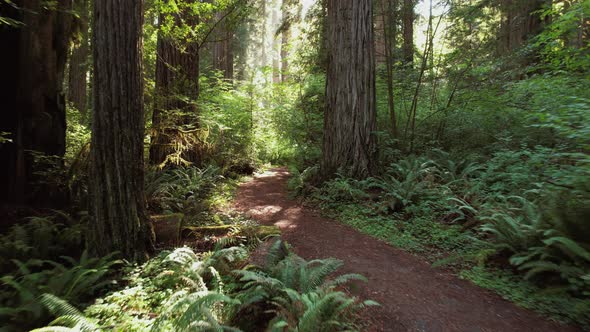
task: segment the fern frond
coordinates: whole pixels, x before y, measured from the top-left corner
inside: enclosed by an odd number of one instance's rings
[[[54,295],[45,293],[41,295],[40,302],[54,315],[59,317],[49,324],[54,328],[72,328],[76,331],[87,332],[93,332],[99,330],[98,326],[89,320],[77,309],[62,299]],[[64,325],[62,326],[56,326],[58,325]]]

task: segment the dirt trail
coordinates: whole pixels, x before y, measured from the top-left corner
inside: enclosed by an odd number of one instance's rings
[[[347,226],[326,218],[288,198],[286,185],[289,175],[285,168],[277,168],[269,171],[242,185],[238,192],[235,207],[265,224],[274,224],[282,228],[283,238],[291,245],[297,254],[307,259],[333,257],[343,260],[345,264],[340,272],[364,274],[368,279],[368,284],[354,292],[361,297],[376,300],[382,306],[371,309],[368,319],[373,331],[492,331],[576,331],[576,329],[548,321],[534,313],[518,307],[492,293],[443,271],[432,267],[424,260],[354,230]]]

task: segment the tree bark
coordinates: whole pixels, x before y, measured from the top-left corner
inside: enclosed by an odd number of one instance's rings
[[[68,99],[79,112],[85,117],[87,109],[87,81],[89,53],[88,30],[88,0],[83,0],[78,9],[80,18],[79,19],[80,38],[79,43],[72,48],[69,69],[68,96]]]
[[[281,81],[286,83],[289,77],[288,71],[289,73],[289,63],[288,59],[289,53],[288,51],[290,39],[290,27],[286,27],[282,33],[281,48],[280,56],[281,54]]]
[[[101,256],[118,250],[125,258],[142,261],[153,248],[153,234],[145,206],[143,149],[144,127],[144,113],[142,67],[142,40],[143,10],[142,1],[95,0],[94,9],[93,34],[94,56],[94,98],[91,151],[92,163],[92,210],[93,222],[89,224],[88,247],[94,255]]]
[[[169,155],[177,153],[175,144],[183,133],[178,130],[179,126],[191,124],[194,128],[199,128],[195,103],[199,94],[199,88],[198,83],[200,70],[199,65],[199,49],[195,42],[185,45],[181,45],[176,41],[161,32],[158,37],[155,83],[156,91],[156,106],[153,113],[152,124],[152,139],[150,149],[150,162],[156,165],[165,163]],[[196,147],[190,147],[189,151],[184,151],[180,157],[188,162],[199,163],[200,154]],[[182,111],[183,115],[169,113],[174,111]],[[177,24],[180,24],[180,18],[177,16]]]
[[[397,9],[397,3],[392,4],[393,0],[381,0],[381,6],[383,26],[384,51],[385,57],[388,100],[388,107],[390,119],[390,133],[393,138],[398,137],[397,128],[397,118],[395,110],[394,81],[394,60],[395,62],[393,51],[396,44],[396,16],[395,12]],[[385,2],[387,2],[387,7],[385,3]]]
[[[213,42],[212,53],[212,60],[214,69],[221,71],[225,80],[233,81],[234,75],[234,53],[233,49],[234,33],[227,25],[226,19],[224,13],[218,13],[216,16],[216,20],[221,22],[218,27],[216,27],[214,35],[217,40]]]
[[[403,45],[402,49],[403,57],[404,64],[409,64],[413,63],[414,57],[414,26],[415,14],[414,10],[415,4],[415,0],[404,0],[403,5]]]
[[[2,94],[3,110],[0,114],[0,131],[9,132],[12,143],[0,144],[0,186],[2,190],[0,200],[15,203],[32,203],[36,205],[55,202],[58,197],[49,197],[56,193],[56,188],[39,185],[33,172],[34,159],[29,151],[35,151],[45,155],[62,157],[65,152],[65,100],[62,88],[73,16],[69,12],[71,8],[71,1],[63,0],[56,1],[56,9],[46,9],[41,0],[21,0],[13,2],[20,10],[4,3],[0,4],[2,15],[21,21],[24,25],[17,27],[1,27],[0,35],[5,47],[2,53],[5,61],[0,61],[0,80],[3,84]]]
[[[272,57],[273,79],[273,83],[279,83],[281,74],[280,73],[281,70],[280,67],[281,62],[280,57],[280,42],[278,36],[274,35],[272,42]],[[272,14],[272,22],[271,20],[272,27],[272,31],[276,31],[280,26],[279,17],[279,12],[277,7],[279,7],[276,0],[272,4],[271,8]]]
[[[328,64],[326,90],[326,109],[324,119],[323,153],[321,169],[324,178],[331,178],[339,171],[356,178],[363,178],[371,174],[374,169],[376,150],[376,139],[374,133],[376,126],[375,68],[372,17],[372,0],[327,0],[328,46]]]
[[[500,55],[506,55],[515,50],[523,46],[529,40],[540,33],[550,17],[543,20],[538,12],[551,4],[551,0],[536,0],[526,1],[504,0],[500,2],[500,10],[503,16],[501,21],[498,51]]]

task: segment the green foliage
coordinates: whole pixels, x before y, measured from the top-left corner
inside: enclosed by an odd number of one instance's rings
[[[237,258],[236,251],[244,251],[240,248],[217,252],[212,255],[195,254],[191,249],[185,247],[169,251],[164,251],[143,265],[135,268],[128,276],[130,283],[125,289],[117,291],[99,300],[85,311],[86,315],[97,320],[100,324],[113,326],[115,330],[136,331],[144,331],[148,330],[163,331],[219,330],[222,325],[223,315],[227,310],[223,305],[231,305],[234,301],[224,294],[223,279],[214,267],[226,260],[234,262]]]
[[[543,307],[529,306],[545,312],[551,312],[554,318],[580,317],[580,310],[572,313],[556,298],[574,298],[582,307],[587,301],[590,246],[587,223],[590,204],[585,156],[568,152],[563,147],[552,149],[539,146],[515,151],[506,148],[498,151],[486,160],[477,156],[457,161],[455,155],[436,150],[431,153],[435,161],[422,157],[406,157],[386,168],[380,176],[363,181],[339,177],[316,188],[302,181],[301,176],[293,182],[298,184],[292,188],[306,195],[300,188],[307,186],[309,200],[319,205],[326,213],[359,230],[396,246],[425,255],[438,264],[451,264],[458,269],[469,269],[475,265],[483,269],[500,268],[511,269],[511,265],[528,289],[537,289],[537,284],[553,295],[536,295]],[[501,287],[501,284],[491,283],[492,287]]]
[[[290,102],[289,108],[281,108],[281,112],[273,116],[273,120],[277,125],[277,129],[281,136],[291,148],[292,152],[290,162],[295,164],[297,168],[304,169],[317,164],[320,159],[321,153],[321,142],[323,126],[323,110],[325,106],[325,75],[308,75],[310,76],[297,77],[297,83],[287,90],[292,98],[296,95],[294,90],[298,89],[298,98]]]
[[[294,196],[309,194],[313,190],[313,186],[311,184],[319,174],[319,166],[314,166],[305,169],[301,172],[295,167],[290,167],[291,176],[288,182],[288,188]]]
[[[158,213],[163,213],[167,214],[176,213],[182,213],[186,216],[191,216],[189,222],[206,222],[210,217],[209,213],[211,203],[207,199],[224,179],[219,168],[211,166],[201,169],[192,167],[188,168],[179,168],[164,170],[151,169],[146,172],[145,191],[149,210]]]
[[[512,301],[525,308],[536,311],[555,320],[572,324],[577,324],[588,328],[590,325],[590,316],[587,315],[590,310],[590,302],[586,299],[574,297],[566,293],[553,291],[548,291],[525,280],[520,276],[512,273],[506,270],[490,269],[481,267],[476,267],[461,272],[460,276],[471,281],[480,286],[492,290],[496,292],[506,299]]]
[[[156,0],[154,3],[157,10],[162,16],[162,21],[159,25],[160,32],[167,38],[172,40],[180,46],[186,47],[192,43],[203,44],[209,35],[211,30],[216,22],[214,19],[216,14],[226,11],[235,19],[240,18],[242,14],[238,12],[244,10],[248,10],[248,2],[242,3],[235,0],[217,0],[205,3],[188,1],[166,1]]]
[[[235,297],[241,302],[236,315],[247,314],[253,312],[272,312],[275,316],[268,324],[268,329],[274,331],[307,331],[312,330],[325,331],[346,330],[355,329],[352,313],[363,305],[374,305],[374,302],[368,301],[360,305],[353,299],[334,288],[338,286],[356,280],[367,281],[364,277],[354,274],[347,274],[328,279],[343,263],[334,259],[306,261],[289,251],[285,244],[279,240],[274,243],[269,250],[265,267],[234,271],[240,276],[240,280],[243,284]]]
[[[119,265],[123,262],[113,258],[115,254],[100,258],[89,258],[85,252],[79,260],[70,257],[62,256],[63,264],[58,262],[49,260],[31,259],[25,262],[14,260],[14,264],[18,267],[18,271],[10,275],[6,275],[0,279],[3,284],[0,296],[0,315],[4,317],[7,323],[5,327],[8,331],[18,331],[25,327],[34,327],[47,321],[48,315],[44,308],[48,297],[42,294],[50,294],[61,298],[69,302],[79,305],[83,303],[112,283],[109,274],[114,266]]]
[[[54,316],[58,317],[46,327],[32,330],[34,332],[92,332],[99,331],[99,328],[72,305],[60,298],[50,294],[42,294],[40,301],[50,312]]]
[[[4,16],[0,16],[0,28],[17,28],[23,25],[24,25],[24,23],[18,20],[8,17]],[[21,10],[21,8],[11,0],[2,0],[1,2],[0,0],[0,5],[13,7],[16,10]]]
[[[8,143],[12,143],[12,139],[10,138],[11,134],[7,132],[0,132],[0,145]]]
[[[589,233],[585,221],[588,215],[585,211],[576,218],[577,211],[569,211],[565,213],[556,213],[557,209],[563,209],[555,205],[548,205],[544,210],[529,202],[522,200],[522,207],[517,210],[519,214],[515,216],[505,213],[497,213],[487,218],[488,223],[482,227],[482,231],[493,234],[492,242],[497,250],[506,250],[511,254],[510,263],[526,273],[524,277],[528,279],[545,275],[553,275],[561,278],[572,292],[590,295],[590,286],[588,278],[590,271],[590,244],[583,235]],[[586,200],[574,207],[575,210],[588,210],[584,206],[590,201]]]
[[[379,305],[371,301],[366,301],[360,305],[355,305],[355,300],[348,297],[345,293],[338,291],[331,291],[327,293],[321,292],[311,292],[303,294],[289,290],[285,290],[289,296],[288,301],[282,298],[274,299],[277,303],[278,316],[271,322],[270,331],[329,331],[350,330],[356,327],[349,323],[351,311],[366,306]]]
[[[420,200],[429,198],[434,194],[431,189],[432,183],[434,176],[435,164],[430,160],[413,157],[409,157],[389,166],[381,178],[373,180],[368,188],[377,188],[381,190],[380,201],[384,203],[391,212],[398,212],[407,207],[413,205],[418,204]]]
[[[542,234],[541,226],[543,222],[541,214],[535,205],[519,197],[514,197],[515,200],[522,202],[522,206],[517,208],[520,213],[516,215],[512,214],[508,211],[497,212],[490,216],[481,219],[488,222],[481,227],[481,231],[493,234],[497,250],[507,250],[513,253],[525,251],[539,241]]]
[[[81,162],[79,159],[85,155],[83,151],[87,149],[90,142],[91,134],[90,129],[86,123],[86,120],[79,110],[75,109],[71,104],[66,107],[66,116],[68,125],[66,131],[66,153],[64,158],[69,165],[71,165],[77,162]]]
[[[331,276],[342,263],[334,259],[306,261],[291,253],[283,242],[277,240],[269,251],[265,265],[261,267],[244,266],[249,253],[242,247],[235,247],[199,254],[186,247],[163,252],[146,263],[127,272],[128,283],[125,289],[116,291],[98,300],[81,314],[62,300],[44,296],[42,301],[57,316],[62,316],[51,324],[73,327],[77,324],[92,326],[106,326],[117,331],[233,331],[258,329],[266,326],[273,331],[282,327],[307,331],[311,328],[324,331],[349,330],[354,327],[354,311],[361,306],[376,305],[371,301],[359,304],[352,298],[334,288],[352,280],[365,280],[359,275]]]
[[[313,194],[314,198],[320,200],[344,202],[357,202],[369,198],[369,196],[363,189],[367,186],[367,182],[349,178],[339,175],[338,177],[325,183],[322,187]]]
[[[64,212],[60,211],[53,211],[51,215],[43,216],[31,217],[25,222],[16,224],[8,231],[0,236],[0,270],[5,272],[13,270],[14,266],[12,260],[20,260],[37,259],[41,260],[50,259],[75,252],[79,252],[83,244],[83,234],[86,215],[81,215],[79,220]]]
[[[543,16],[548,17],[553,17],[550,25],[540,34],[534,40],[533,46],[541,49],[541,53],[548,67],[554,70],[562,69],[581,72],[586,71],[590,68],[590,58],[588,57],[589,47],[588,43],[580,36],[582,27],[580,27],[582,21],[590,15],[590,4],[586,1],[578,1],[570,4],[559,9],[555,8],[548,8],[543,12]]]

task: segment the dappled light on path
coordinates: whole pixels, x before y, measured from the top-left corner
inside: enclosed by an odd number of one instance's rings
[[[380,303],[380,307],[367,309],[362,316],[372,331],[523,331],[527,330],[544,331],[575,331],[575,329],[550,322],[535,314],[525,310],[442,269],[436,269],[422,259],[363,234],[338,222],[322,217],[319,213],[288,198],[286,186],[289,174],[285,168],[278,168],[256,175],[252,181],[243,184],[239,189],[235,204],[236,209],[264,224],[273,224],[281,228],[283,238],[292,246],[295,253],[306,259],[333,257],[344,261],[342,273],[361,273],[369,279],[368,285],[356,285],[349,291],[363,298],[375,300]]]

